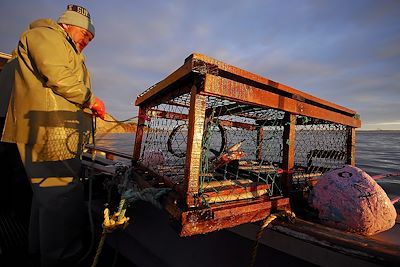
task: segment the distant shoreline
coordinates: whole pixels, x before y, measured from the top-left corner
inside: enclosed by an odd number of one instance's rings
[[[105,121],[100,119],[96,119],[96,132],[97,134],[118,133],[136,133],[137,123],[135,122],[120,122],[113,117],[112,115],[108,114],[106,114]]]

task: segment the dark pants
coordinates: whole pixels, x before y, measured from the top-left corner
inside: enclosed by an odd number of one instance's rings
[[[31,187],[26,175],[16,144],[10,143],[0,142],[0,211],[3,213],[13,214],[18,220],[24,224],[29,221],[29,217],[32,192]],[[2,132],[5,118],[0,116],[0,139]]]
[[[85,222],[85,213],[83,193],[83,187],[80,181],[75,180],[66,186],[46,187],[41,187],[37,184],[33,184],[33,192],[31,216],[29,231],[29,244],[30,252],[35,255],[40,255],[41,266],[72,266],[78,262],[84,253],[83,248],[83,242]]]
[[[86,210],[84,202],[84,190],[83,185],[79,179],[80,173],[80,160],[75,158],[58,161],[43,161],[43,157],[38,161],[36,155],[40,152],[42,147],[34,145],[18,144],[18,149],[27,174],[31,182],[33,192],[29,230],[29,246],[30,252],[38,257],[41,266],[76,266],[78,262],[85,252],[83,242],[86,223]]]

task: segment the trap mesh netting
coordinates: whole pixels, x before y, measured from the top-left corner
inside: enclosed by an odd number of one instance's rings
[[[290,196],[299,196],[301,203],[303,194],[325,171],[344,164],[354,164],[355,129],[361,122],[354,111],[209,57],[194,53],[185,59],[183,65],[139,96],[135,103],[139,108],[138,129],[136,133],[133,162],[139,171],[135,178],[142,187],[168,187],[172,189],[165,203],[165,209],[181,224],[180,236],[186,236],[213,231],[263,219],[272,212],[291,209]]]
[[[205,119],[202,129],[197,129],[194,134],[202,134],[200,170],[197,197],[201,199],[203,205],[257,197],[263,195],[271,196],[282,196],[282,187],[281,183],[284,142],[289,142],[283,138],[284,127],[288,122],[284,119],[286,112],[270,108],[264,108],[253,105],[241,103],[213,96],[205,97],[206,104]],[[186,93],[146,110],[146,126],[141,151],[140,162],[159,176],[166,177],[174,184],[178,185],[184,183],[185,175],[185,166],[191,159],[187,157],[187,150],[190,139],[188,129],[190,101],[191,97],[190,93]],[[293,172],[294,183],[318,176],[331,169],[346,163],[347,140],[349,128],[345,126],[302,116],[296,116],[295,161]]]

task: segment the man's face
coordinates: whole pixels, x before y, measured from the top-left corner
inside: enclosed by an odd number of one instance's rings
[[[93,38],[93,35],[88,31],[87,30],[77,26],[71,25],[64,25],[67,27],[64,27],[65,30],[74,41],[79,52],[83,52],[82,51],[89,43]]]

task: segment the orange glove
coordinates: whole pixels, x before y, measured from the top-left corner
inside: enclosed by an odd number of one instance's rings
[[[105,110],[105,106],[102,100],[96,97],[95,96],[95,101],[91,108],[91,109],[95,116],[99,117],[104,120],[105,118],[106,111]]]

